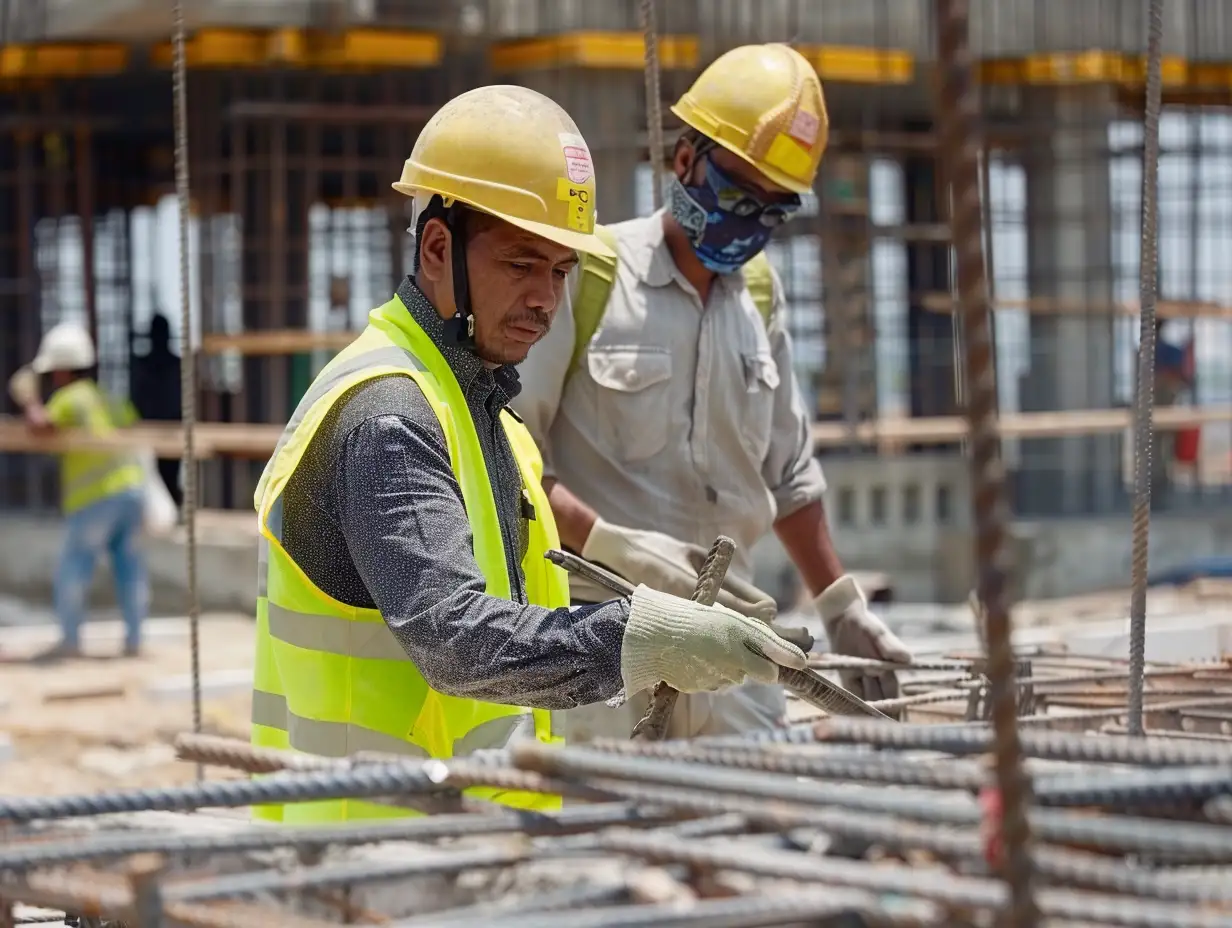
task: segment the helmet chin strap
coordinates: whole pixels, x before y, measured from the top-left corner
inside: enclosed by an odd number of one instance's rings
[[[446,337],[459,346],[473,352],[476,348],[474,315],[471,310],[465,243],[466,239],[466,208],[457,204],[446,207],[441,196],[434,195],[418,217],[416,225],[415,271],[419,270],[421,244],[424,227],[432,218],[441,218],[451,233],[452,279],[456,311],[453,317],[444,321]]]

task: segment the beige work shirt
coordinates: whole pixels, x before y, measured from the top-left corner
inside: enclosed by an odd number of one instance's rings
[[[795,378],[780,279],[774,276],[774,313],[767,329],[739,273],[716,279],[705,304],[676,266],[664,241],[662,213],[610,226],[617,239],[618,271],[605,314],[578,369],[569,371],[575,334],[571,295],[558,310],[551,329],[519,368],[522,390],[512,403],[543,450],[545,475],[555,477],[608,522],[663,533],[708,548],[720,533],[738,543],[732,573],[752,580],[751,548],[778,519],[821,497],[826,485],[811,442],[811,421]],[[783,713],[782,690],[748,683],[725,700],[721,694],[697,694],[681,701],[673,734],[721,733],[763,727]],[[603,705],[569,711],[570,717],[604,720],[601,726],[570,724],[570,739],[583,741],[597,734],[627,735],[646,700],[633,697],[619,720]],[[571,578],[573,598],[599,602],[611,595]]]

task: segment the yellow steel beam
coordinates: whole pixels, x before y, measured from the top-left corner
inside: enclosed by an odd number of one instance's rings
[[[287,28],[274,30],[204,29],[193,35],[185,45],[187,66],[197,68],[238,68],[275,66],[325,70],[362,68],[422,68],[438,65],[442,55],[441,41],[437,35],[408,30],[347,29],[337,33],[316,33],[310,30]],[[159,67],[171,67],[171,43],[160,43],[151,50],[151,61]]]
[[[990,59],[980,63],[979,72],[981,81],[991,84],[1021,86],[1069,86],[1087,84],[1105,84],[1136,87],[1144,85],[1146,65],[1144,56],[1092,50],[1087,52],[1044,54],[1013,58]],[[1162,62],[1162,77],[1165,90],[1178,89],[1217,90],[1232,87],[1232,64],[1215,62],[1193,62],[1177,57],[1165,57]]]
[[[490,50],[489,58],[492,68],[500,73],[560,67],[588,69],[616,69],[641,71],[644,65],[644,41],[640,32],[607,32],[581,31],[541,37],[495,43]],[[658,39],[659,62],[662,69],[696,69],[699,60],[698,41],[695,36],[661,35]]]
[[[854,47],[824,46],[812,46],[805,45],[797,48],[812,64],[823,81],[845,82],[876,85],[893,85],[910,83],[914,79],[915,63],[914,56],[905,51]]]
[[[636,32],[608,32],[581,31],[495,43],[490,51],[490,64],[497,74],[551,68],[603,69],[640,71],[644,66],[643,34]],[[914,56],[904,51],[854,47],[805,45],[797,49],[812,63],[823,80],[876,84],[898,84],[909,82],[914,74]],[[699,41],[695,35],[665,35],[658,38],[659,66],[671,70],[693,70],[700,65]]]
[[[74,78],[109,75],[123,72],[129,64],[129,50],[125,45],[113,43],[43,43],[39,44],[17,44],[0,47],[0,78],[24,79],[65,77]]]

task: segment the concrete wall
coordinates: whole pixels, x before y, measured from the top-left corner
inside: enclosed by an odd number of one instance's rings
[[[826,503],[838,551],[847,569],[889,573],[897,601],[957,603],[963,601],[975,583],[974,556],[966,462],[957,455],[908,457],[823,459],[829,484]],[[1053,598],[1128,586],[1130,580],[1131,530],[1128,515],[1093,518],[1015,521],[1011,526],[1009,541],[1014,569],[1011,580],[1014,598]],[[1232,511],[1218,510],[1203,514],[1154,514],[1151,523],[1150,564],[1152,572],[1175,567],[1197,558],[1232,552]],[[799,594],[799,580],[776,537],[768,537],[756,547],[757,583],[783,601],[794,601]],[[908,518],[906,501],[913,496],[924,504],[918,519]],[[940,519],[935,502],[943,492],[951,501],[948,518]]]
[[[838,549],[848,570],[887,572],[897,601],[959,603],[974,584],[973,555],[961,461],[893,459],[884,469],[854,459],[827,467],[831,487],[827,499]],[[1011,527],[1015,597],[1033,599],[1058,597],[1128,586],[1130,575],[1130,521],[1128,517],[1015,522]],[[203,611],[252,612],[256,595],[256,536],[249,519],[226,516],[198,532],[199,601]],[[0,598],[11,597],[45,606],[51,602],[52,578],[62,542],[61,523],[56,519],[5,514],[0,540]],[[1201,516],[1158,514],[1151,519],[1151,571],[1177,566],[1195,558],[1232,552],[1232,511]],[[147,542],[153,614],[184,615],[186,564],[182,537]],[[773,534],[755,548],[756,582],[784,603],[797,603],[801,591],[798,576]],[[99,563],[91,603],[98,608],[114,604],[107,564]],[[951,486],[955,516],[947,524],[934,521],[936,487]],[[918,485],[925,510],[917,523],[903,520],[905,488]],[[855,521],[847,525],[840,518],[844,493],[854,497]],[[874,513],[876,495],[885,494],[887,521],[878,523]]]
[[[233,519],[228,515],[221,525],[203,525],[198,533],[197,568],[201,611],[234,611],[252,613],[256,597],[256,540],[254,519]],[[51,603],[53,577],[63,540],[62,524],[58,519],[34,517],[5,512],[0,537],[0,594],[42,605]],[[151,582],[151,613],[158,615],[182,615],[188,610],[185,597],[187,569],[183,537],[181,533],[168,538],[146,539],[147,564]],[[97,566],[90,602],[96,608],[114,605],[109,567],[105,561]]]

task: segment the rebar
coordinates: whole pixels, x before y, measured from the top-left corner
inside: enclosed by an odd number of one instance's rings
[[[1189,766],[1232,763],[1232,745],[1228,744],[1128,738],[1110,735],[1096,737],[1060,732],[1028,730],[1020,734],[1022,749],[1027,756],[1049,760],[1129,764],[1145,766]],[[817,722],[810,731],[801,730],[793,733],[791,743],[804,743],[808,740],[824,743],[848,743],[902,749],[936,751],[958,756],[988,753],[994,742],[994,734],[985,728],[932,725],[893,725],[862,720],[834,718]]]
[[[997,386],[990,325],[990,309],[983,251],[976,117],[980,107],[968,40],[969,24],[968,0],[936,0],[938,63],[941,76],[938,106],[940,164],[948,175],[958,288],[957,298],[962,320],[964,374],[970,390],[966,407],[970,447],[973,510],[976,526],[977,591],[980,610],[984,615],[994,739],[995,770],[1002,812],[1000,828],[1005,846],[1004,875],[1011,892],[1007,923],[1016,928],[1036,928],[1041,918],[1034,901],[1029,828],[1026,811],[1031,795],[1030,781],[1024,769],[1017,722],[1016,661],[1012,644],[1012,623],[1007,594],[1005,492],[997,411]]]
[[[1060,775],[1038,782],[1035,798],[1039,804],[1050,806],[1098,806],[1122,810],[1136,806],[1159,806],[1200,803],[1232,792],[1232,770],[1215,768],[1175,768],[1166,770],[1120,772],[1107,774],[1094,778],[1088,775]]]
[[[641,743],[604,739],[588,743],[586,748],[609,753],[760,771],[822,779],[852,780],[941,789],[977,790],[990,784],[990,776],[981,766],[921,763],[916,759],[879,755],[847,753],[808,754],[777,751],[754,744],[710,746],[689,742]]]
[[[189,148],[186,91],[187,84],[183,0],[175,0],[174,9],[173,68],[173,86],[175,129],[175,171],[178,217],[181,326],[180,350],[181,360],[181,412],[184,442],[181,470],[186,559],[186,603],[190,634],[193,731],[199,734],[202,729],[202,709],[199,602],[197,580],[196,525],[197,487],[194,440],[196,409],[195,384],[195,345],[193,335],[190,290],[189,217],[190,213]],[[196,780],[204,780],[204,765],[196,764]]]
[[[663,204],[663,187],[665,146],[664,141],[660,83],[660,66],[658,54],[656,12],[654,0],[639,0],[639,16],[644,42],[644,80],[647,110],[649,159],[651,164],[653,185],[652,198],[654,209],[658,210]]]
[[[515,763],[569,777],[596,777],[595,784],[608,793],[667,807],[676,807],[702,814],[745,811],[743,807],[698,800],[709,792],[742,796],[812,808],[828,806],[846,810],[892,815],[933,824],[978,827],[984,819],[979,805],[969,796],[913,790],[879,790],[805,781],[789,777],[751,775],[745,772],[697,765],[685,765],[650,759],[607,755],[585,748],[552,749],[528,743],[514,751]],[[1060,844],[1096,847],[1109,851],[1170,854],[1208,861],[1232,860],[1232,831],[1199,823],[1171,822],[1163,829],[1158,819],[1122,817],[1096,817],[1036,808],[1030,818],[1041,839]],[[651,792],[641,790],[641,784],[657,784],[670,789]],[[626,780],[639,785],[637,790],[624,788],[614,780]]]
[[[305,848],[370,844],[391,841],[421,841],[513,833],[532,835],[564,835],[597,827],[621,825],[626,827],[659,824],[672,819],[672,814],[623,802],[602,805],[567,807],[552,815],[505,808],[487,815],[449,814],[403,819],[376,823],[283,829],[266,827],[249,829],[221,835],[169,835],[162,833],[104,833],[78,838],[10,845],[0,848],[0,871],[18,871],[89,860],[105,861],[148,852],[186,855],[251,852],[286,847]]]
[[[293,770],[303,771],[345,768],[349,766],[348,761],[338,760],[284,750],[254,746],[234,739],[211,735],[195,734],[182,734],[177,736],[174,742],[177,757],[182,760],[239,770],[252,774],[265,774]]]
[[[416,767],[405,765],[373,765],[342,772],[330,771],[272,776],[252,781],[227,781],[180,787],[146,788],[96,794],[46,797],[0,797],[0,821],[18,822],[142,811],[186,811],[208,807],[237,807],[257,804],[406,795],[428,795],[450,789],[449,775],[455,773],[474,785],[484,778],[482,770],[459,765],[452,770],[429,763]],[[508,771],[492,771],[497,786],[509,783]]]
[[[813,859],[801,854],[743,846],[735,850],[712,845],[684,844],[653,836],[608,833],[601,842],[607,849],[658,862],[672,862],[742,871],[883,893],[902,893],[946,904],[998,910],[1009,902],[1006,884],[927,869],[882,866],[836,858]],[[1134,898],[1056,889],[1042,889],[1037,893],[1041,912],[1051,918],[1066,918],[1141,928],[1229,928],[1232,917],[1170,903],[1162,904]]]
[[[710,606],[715,604],[727,571],[730,566],[735,550],[735,542],[728,537],[720,535],[713,543],[699,571],[695,588],[691,597],[692,602]],[[635,725],[631,737],[635,740],[662,741],[665,737],[679,692],[661,680],[654,688],[650,707],[645,716]]]
[[[386,861],[365,860],[314,867],[304,867],[289,871],[270,870],[174,883],[166,888],[165,893],[168,902],[196,902],[227,897],[340,886],[418,876],[460,873],[465,870],[474,870],[512,865],[529,859],[535,852],[529,845],[511,848],[484,848],[462,851],[443,851],[430,857],[400,861]]]
[[[1139,260],[1140,304],[1140,330],[1134,420],[1134,452],[1135,478],[1133,512],[1129,658],[1131,671],[1127,723],[1131,736],[1144,736],[1142,675],[1145,665],[1146,610],[1148,571],[1152,464],[1156,304],[1158,295],[1157,234],[1158,211],[1159,129],[1162,89],[1162,62],[1163,0],[1149,0],[1148,39],[1143,139],[1141,246]]]
[[[443,918],[401,923],[393,928],[492,928],[757,928],[761,926],[808,923],[845,913],[866,913],[875,918],[874,924],[900,926],[904,928],[937,924],[934,913],[916,906],[895,906],[907,910],[889,912],[866,894],[836,886],[822,888],[801,888],[791,895],[699,900],[683,908],[672,904],[592,908],[549,914],[514,915],[508,918],[482,916],[472,921],[454,921]]]

